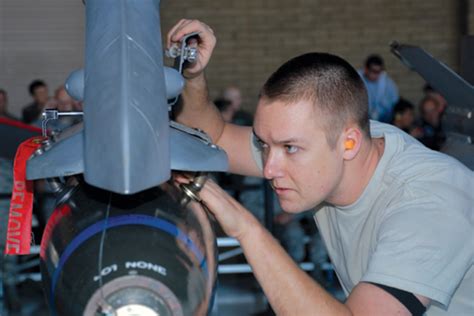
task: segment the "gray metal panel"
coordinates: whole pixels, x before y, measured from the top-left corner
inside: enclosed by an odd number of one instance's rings
[[[434,58],[428,53],[419,47],[395,43],[392,46],[392,51],[406,66],[415,71],[427,81],[431,86],[445,97],[450,105],[457,105],[455,106],[474,108],[474,92],[473,88],[470,84],[444,64]]]
[[[92,185],[118,193],[131,194],[160,184],[170,178],[169,131],[167,105],[163,69],[163,62],[158,0],[86,0],[86,47],[84,109],[85,146],[84,150],[85,180]]]
[[[64,176],[83,173],[84,169],[83,158],[83,125],[80,123],[66,130],[60,134],[56,142],[52,144],[51,148],[43,153],[42,155],[34,156],[27,162],[27,178],[30,180]],[[197,137],[175,128],[170,128],[170,135],[171,170],[190,171],[223,172],[228,170],[228,162],[226,153],[218,147],[208,143]]]
[[[84,69],[79,69],[74,71],[70,74],[66,80],[65,84],[65,88],[68,93],[74,100],[81,101],[84,99]]]
[[[443,116],[443,128],[447,134],[447,138],[441,150],[443,152],[456,158],[471,169],[474,169],[474,146],[471,141],[474,136],[474,87],[445,65],[435,59],[429,54],[421,48],[413,46],[394,43],[391,48],[393,53],[408,67],[416,72],[420,75],[436,90],[446,98],[448,105]]]
[[[26,175],[27,173],[27,179],[34,180],[46,178],[68,176],[83,173],[84,169],[83,148],[83,123],[79,123],[63,131],[49,149],[45,150],[41,155],[33,155],[27,162]]]
[[[166,91],[166,96],[167,100],[175,98],[180,94],[184,87],[185,83],[184,79],[182,76],[176,69],[168,67],[164,67],[164,72]]]
[[[474,87],[444,64],[434,58],[428,53],[419,47],[395,43],[391,47],[393,53],[409,68],[416,72],[426,80],[432,87],[446,98],[448,105],[443,120],[443,127],[448,132],[453,132],[468,135],[474,137]]]
[[[464,79],[470,83],[471,85],[474,84],[474,35],[467,35],[462,37],[461,41],[460,52],[460,72]]]
[[[164,75],[166,91],[166,99],[172,99],[176,97],[180,94],[184,87],[185,82],[183,77],[178,71],[173,68],[164,66],[163,71],[164,69]],[[72,72],[66,80],[65,87],[69,95],[74,99],[78,101],[82,101],[84,97],[84,69],[79,69]]]
[[[441,152],[445,153],[457,159],[465,165],[472,170],[474,170],[474,146],[471,144],[469,144],[462,140],[456,139],[454,135],[449,135],[445,143],[441,149]]]
[[[170,133],[171,151],[171,167],[173,170],[188,171],[222,172],[228,171],[228,163],[227,154],[223,150],[216,146],[205,142],[195,136],[191,136],[185,132],[171,127]]]

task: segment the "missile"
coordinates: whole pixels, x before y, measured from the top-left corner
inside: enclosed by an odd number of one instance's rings
[[[53,315],[166,315],[173,316],[206,314],[212,300],[217,270],[216,245],[214,232],[207,213],[201,204],[192,201],[183,206],[180,202],[183,198],[183,193],[172,185],[166,184],[132,195],[121,195],[90,186],[83,182],[62,190],[63,202],[57,206],[46,226],[40,251],[42,277],[49,306]]]
[[[217,268],[215,234],[207,212],[196,196],[204,180],[202,175],[188,186],[176,187],[170,179],[172,170],[196,173],[228,171],[227,155],[202,132],[171,121],[169,112],[184,86],[182,68],[196,56],[184,40],[175,61],[176,69],[164,66],[160,33],[159,0],[86,0],[85,4],[86,22],[85,67],[71,73],[64,86],[72,97],[83,102],[83,121],[56,135],[48,137],[29,159],[26,166],[27,180],[47,179],[56,192],[57,206],[47,222],[41,243],[40,261],[43,284],[52,315],[103,315],[107,316],[206,315],[212,304]],[[51,110],[44,113],[45,122],[66,114]]]

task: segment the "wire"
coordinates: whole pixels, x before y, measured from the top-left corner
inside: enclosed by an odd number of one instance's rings
[[[99,248],[98,265],[99,281],[99,285],[101,293],[102,304],[106,303],[105,296],[103,290],[102,270],[103,260],[103,251],[108,223],[109,216],[111,204],[112,194],[110,191],[109,195],[109,199],[105,216],[105,219],[102,231],[100,243]],[[103,304],[102,307],[104,306]]]

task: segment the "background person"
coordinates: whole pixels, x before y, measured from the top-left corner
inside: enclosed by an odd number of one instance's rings
[[[442,126],[441,122],[442,110],[443,105],[439,103],[439,99],[428,94],[426,97],[421,100],[419,105],[420,119],[419,126],[420,134],[418,138],[424,145],[431,149],[439,151],[444,143],[446,138]]]
[[[47,104],[49,100],[49,94],[47,85],[41,80],[33,80],[30,84],[28,89],[29,93],[33,99],[33,102],[23,108],[22,115],[22,119],[25,124],[30,124],[36,121],[41,118],[41,114]]]
[[[0,89],[0,117],[3,117],[14,120],[18,120],[17,118],[8,112],[8,95],[6,91],[7,90]]]
[[[366,86],[368,94],[369,114],[370,119],[377,120],[381,122],[391,122],[393,106],[396,104],[399,98],[398,89],[394,81],[388,75],[385,70],[384,62],[381,56],[374,54],[367,57],[364,68],[358,71]]]
[[[393,116],[391,124],[397,127],[410,135],[414,127],[415,117],[414,107],[407,99],[400,98],[400,99],[395,106],[393,110]]]
[[[227,100],[231,103],[231,109],[233,112],[233,118],[232,123],[239,125],[246,126],[251,126],[253,121],[253,115],[242,109],[242,96],[241,91],[236,85],[232,85],[227,87],[222,91],[221,98]]]

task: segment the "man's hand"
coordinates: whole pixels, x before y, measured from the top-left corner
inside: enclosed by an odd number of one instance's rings
[[[212,212],[226,234],[239,240],[250,234],[253,228],[261,224],[239,203],[229,195],[212,180],[208,180],[201,191],[200,196],[210,212]]]
[[[199,32],[199,40],[191,39],[189,45],[193,47],[197,47],[197,60],[184,70],[184,77],[187,79],[192,79],[197,77],[202,74],[209,61],[216,43],[216,38],[212,29],[201,21],[195,20],[182,19],[167,33],[167,48],[170,48],[174,44],[179,44],[184,35],[195,32]]]
[[[216,38],[211,28],[205,24],[197,20],[191,20],[183,19],[176,24],[168,33],[167,38],[167,45],[168,47],[179,42],[187,34],[199,32],[199,40],[193,44],[198,47],[197,61],[184,70],[184,75],[187,80],[181,96],[183,106],[176,117],[176,121],[185,125],[203,130],[211,137],[212,141],[224,149],[228,155],[229,159],[229,171],[236,174],[255,176],[262,176],[262,173],[254,160],[250,144],[250,140],[252,131],[250,127],[237,126],[232,124],[226,124],[223,119],[219,111],[210,100],[206,80],[204,75],[204,71],[209,61],[216,43]]]

